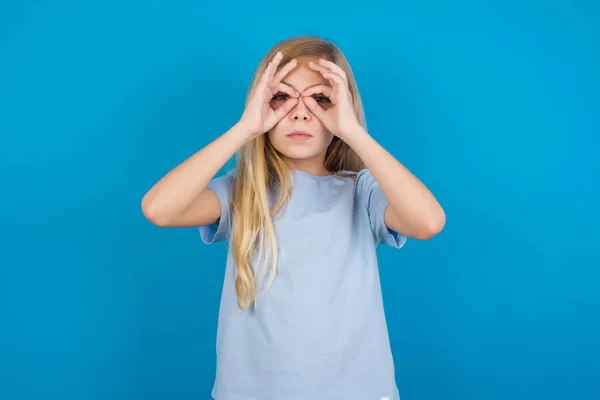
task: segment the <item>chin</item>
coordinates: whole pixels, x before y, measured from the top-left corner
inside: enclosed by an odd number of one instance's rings
[[[324,153],[331,143],[333,136],[329,137],[320,137],[316,136],[306,141],[296,142],[285,136],[273,135],[269,135],[268,139],[276,150],[285,157],[292,159],[308,159],[316,157]]]
[[[280,141],[273,141],[271,142],[274,148],[285,157],[289,159],[304,160],[319,157],[326,152],[329,145],[329,143],[316,143],[309,145],[306,143],[301,144],[287,143],[285,138],[283,143]]]
[[[283,151],[278,150],[285,158],[295,160],[305,160],[312,159],[318,157],[325,152],[325,149],[321,151],[310,150],[308,149],[291,149]]]

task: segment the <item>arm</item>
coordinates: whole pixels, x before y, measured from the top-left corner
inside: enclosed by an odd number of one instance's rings
[[[346,72],[333,62],[319,58],[318,63],[309,63],[310,68],[319,72],[329,81],[330,85],[317,85],[305,90],[301,94],[307,107],[322,121],[329,131],[343,140],[353,148],[366,165],[379,185],[389,202],[384,214],[385,224],[392,230],[417,239],[428,239],[440,232],[445,224],[445,213],[429,190],[412,174],[370,136],[358,122],[354,109]],[[323,110],[310,95],[323,92],[335,106]]]
[[[283,56],[282,52],[277,52],[263,72],[261,77],[252,91],[240,120],[232,128],[169,172],[148,191],[142,200],[142,210],[147,219],[159,226],[172,227],[201,226],[216,222],[220,216],[220,205],[217,195],[206,187],[217,172],[243,145],[268,131],[292,110],[297,102],[298,93],[280,81],[298,64],[294,59],[277,71]],[[271,108],[270,103],[274,95],[279,92],[285,92],[292,97],[276,109]]]
[[[424,240],[429,239],[441,231],[445,224],[445,212],[427,187],[368,134],[360,125],[344,135],[343,140],[353,148],[366,165],[379,185],[389,202],[384,215],[386,225],[393,230],[414,238]]]
[[[222,167],[249,138],[247,130],[238,123],[222,135],[197,152],[170,171],[155,184],[145,195],[142,200],[142,210],[145,217],[155,225],[163,227],[176,227],[199,226],[216,222],[220,216],[220,204],[215,193],[205,187]]]

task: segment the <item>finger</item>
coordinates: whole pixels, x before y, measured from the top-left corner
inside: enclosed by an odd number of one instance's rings
[[[329,97],[332,91],[332,87],[324,84],[320,84],[306,89],[300,94],[303,96],[310,96],[314,94],[322,94],[328,97]]]
[[[279,121],[283,118],[295,107],[299,100],[299,99],[295,98],[291,98],[286,101],[281,107],[279,107],[275,110],[274,111],[277,118],[277,121]]]
[[[270,78],[271,72],[273,68],[272,62],[269,62],[266,67],[263,73],[256,86],[257,87],[261,86],[266,84]]]
[[[339,75],[346,83],[348,82],[346,74],[344,70],[336,64],[328,60],[323,59],[319,59],[319,63],[324,66],[328,68],[333,72]]]
[[[257,85],[257,86],[261,85],[265,85],[271,80],[282,57],[282,54],[279,50],[272,59],[268,62],[262,75]]]
[[[266,92],[263,99],[264,103],[270,103],[280,94],[286,95],[290,98],[299,98],[301,95],[290,86],[283,83],[280,83],[277,87]],[[282,99],[276,99],[279,101]]]
[[[296,97],[300,97],[300,93],[295,90],[295,89],[288,85],[283,83],[279,83],[279,85],[272,90],[272,94],[274,95],[278,93],[279,92],[283,92],[291,96]]]
[[[283,57],[283,55],[281,51],[280,50],[275,53],[276,54],[272,57],[271,61],[276,65],[280,62]]]
[[[346,83],[339,75],[332,72],[325,72],[321,74],[326,78],[335,82],[335,84],[340,86],[345,87]]]
[[[283,55],[281,51],[277,51],[270,62],[271,62],[272,66],[271,72],[269,78],[267,82],[270,82],[277,71],[280,62],[283,57]]]
[[[276,87],[286,75],[294,69],[297,65],[297,59],[293,59],[289,62],[278,71],[274,76],[270,83],[269,82],[270,87]]]
[[[316,100],[311,97],[305,97],[307,98],[303,98],[304,103],[311,113],[313,113],[317,118],[321,120],[323,119],[325,114],[325,110],[318,104]]]
[[[332,73],[332,71],[324,66],[318,65],[312,62],[309,62],[309,67],[314,70],[320,72],[325,78],[324,74],[327,73]],[[334,85],[334,81],[330,79],[329,81],[332,86]]]
[[[330,63],[326,65],[333,65],[334,69],[329,68],[322,65],[314,65],[313,69],[318,71],[333,84],[341,85],[348,88],[348,83],[346,78],[346,74],[344,72],[340,67],[333,63],[326,60],[320,59],[320,62],[325,62]],[[336,76],[342,79],[335,79]]]
[[[330,69],[311,61],[308,64],[309,68],[313,69],[313,70],[321,72],[325,72],[330,71]]]

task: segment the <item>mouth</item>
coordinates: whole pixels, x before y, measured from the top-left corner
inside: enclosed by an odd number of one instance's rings
[[[299,141],[306,140],[312,137],[312,135],[304,131],[295,131],[288,134],[287,137],[291,138],[293,140]]]

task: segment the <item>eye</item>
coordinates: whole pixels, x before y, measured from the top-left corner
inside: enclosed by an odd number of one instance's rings
[[[316,101],[319,103],[325,103],[325,104],[330,102],[330,100],[328,97],[321,94],[319,94],[314,96],[315,101]]]
[[[285,101],[287,100],[289,96],[286,93],[280,92],[273,96],[272,100],[277,101]]]

